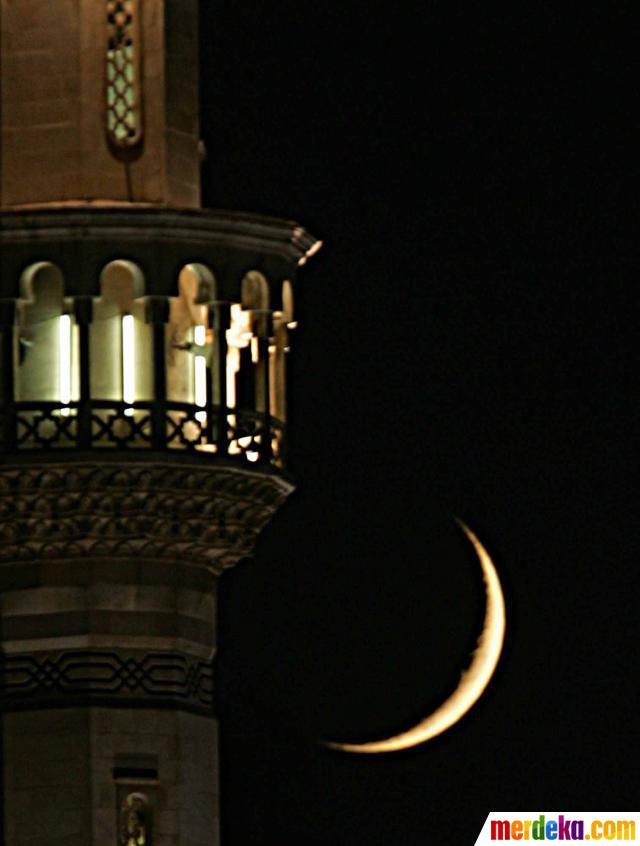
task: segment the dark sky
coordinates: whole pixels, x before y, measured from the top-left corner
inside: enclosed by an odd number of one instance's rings
[[[637,806],[637,646],[638,499],[635,484],[639,250],[637,244],[640,148],[637,47],[630,38],[631,3],[610,3],[576,16],[517,3],[508,18],[450,3],[404,4],[375,11],[372,3],[203,3],[203,132],[210,155],[204,174],[205,204],[296,218],[325,244],[301,275],[296,291],[299,324],[291,361],[291,466],[299,489],[265,532],[254,558],[223,576],[219,668],[225,846],[278,842],[316,846],[413,846],[473,843],[489,810],[629,810]],[[460,725],[423,747],[385,758],[346,757],[320,748],[317,737],[373,739],[410,724],[445,698],[468,660],[484,610],[479,570],[451,520],[455,513],[475,528],[499,566],[508,602],[508,633],[503,659],[487,693]]]

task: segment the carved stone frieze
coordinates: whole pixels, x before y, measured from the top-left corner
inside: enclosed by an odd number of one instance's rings
[[[123,459],[108,462],[36,463],[0,467],[0,564],[47,559],[100,558],[148,558],[168,560],[203,566],[215,573],[235,564],[250,552],[258,534],[292,490],[292,485],[281,477],[268,472],[255,472],[218,465],[189,465],[158,461],[137,463]]]
[[[212,661],[198,660],[178,653],[111,650],[71,650],[58,652],[3,656],[1,665],[2,673],[2,687],[0,693],[0,710],[6,711],[48,707],[62,704],[71,705],[76,701],[122,705],[170,706],[212,715],[214,690]]]

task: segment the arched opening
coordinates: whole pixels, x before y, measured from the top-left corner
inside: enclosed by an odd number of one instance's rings
[[[231,409],[237,409],[240,414],[229,416],[229,422],[237,436],[230,441],[229,454],[244,453],[248,461],[257,461],[266,442],[263,419],[268,407],[268,347],[267,328],[269,324],[269,288],[266,278],[257,271],[249,271],[241,281],[241,302],[233,304],[230,311],[230,327],[227,333],[227,360],[226,364],[227,406]]]
[[[209,327],[209,303],[215,299],[216,283],[212,272],[204,265],[193,263],[182,268],[178,281],[178,296],[170,299],[169,321],[166,330],[166,352],[167,396],[170,401],[191,403],[203,408],[207,403],[207,369],[211,364],[211,352],[212,336]]]
[[[91,364],[90,393],[93,400],[112,400],[126,403],[126,416],[133,416],[135,401],[152,400],[152,348],[150,327],[145,321],[143,297],[144,291],[144,277],[138,265],[126,260],[116,260],[105,266],[101,274],[100,283],[101,294],[94,304],[90,336],[90,358]]]
[[[242,280],[241,292],[242,308],[246,310],[257,311],[266,311],[269,307],[269,288],[266,278],[259,272],[254,270],[247,273]]]
[[[119,837],[118,841],[120,846],[152,846],[152,807],[146,795],[138,792],[131,792],[126,795],[121,803],[119,811]]]
[[[69,416],[69,403],[78,399],[78,349],[77,330],[71,305],[65,302],[63,275],[57,266],[48,262],[39,262],[30,266],[22,273],[20,283],[22,299],[19,323],[15,396],[17,401],[36,401],[61,403],[60,415]]]
[[[268,284],[264,276],[256,271],[250,271],[243,278],[241,288],[241,303],[232,305],[231,310],[231,323],[228,335],[227,389],[229,407],[234,407],[265,412],[265,394],[263,382],[260,378],[266,365],[260,360],[259,337],[264,337],[268,318],[269,298]]]
[[[214,387],[212,383],[213,336],[209,318],[209,304],[216,298],[216,280],[210,268],[198,263],[189,263],[181,269],[178,279],[178,296],[169,298],[169,318],[165,330],[165,366],[167,385],[168,418],[170,430],[168,443],[171,448],[193,448],[206,451],[215,451],[211,416],[211,406],[214,402]]]

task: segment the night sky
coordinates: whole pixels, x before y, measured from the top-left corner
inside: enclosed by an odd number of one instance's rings
[[[371,3],[219,2],[202,4],[203,132],[209,156],[204,173],[205,205],[295,218],[325,243],[298,279],[290,386],[291,468],[299,488],[262,536],[254,558],[225,575],[221,583],[219,681],[224,846],[267,843],[267,838],[304,846],[472,845],[489,810],[633,810],[637,803],[638,673],[638,499],[635,481],[639,263],[638,224],[640,121],[638,50],[630,34],[631,3],[609,3],[575,17],[521,3],[506,17],[468,9],[466,4],[428,3],[376,10]],[[499,566],[508,605],[508,637],[497,673],[478,705],[452,730],[416,750],[383,757],[348,757],[319,747],[316,738],[374,739],[408,726],[451,692],[475,644],[484,611],[480,571],[451,516],[469,521]]]

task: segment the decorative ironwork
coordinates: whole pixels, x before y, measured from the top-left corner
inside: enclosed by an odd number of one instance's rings
[[[216,445],[208,442],[206,420],[200,419],[201,409],[192,407],[179,410],[174,410],[165,415],[166,435],[166,443],[168,448],[177,449],[196,450],[211,447],[208,451],[217,451]]]
[[[201,407],[186,403],[136,402],[133,406],[122,402],[94,400],[87,403],[17,402],[8,407],[0,407],[0,451],[8,450],[11,443],[17,450],[55,450],[81,448],[144,449],[156,448],[210,454],[254,464],[260,462],[283,466],[285,450],[285,428],[282,422],[261,413],[216,406]]]
[[[132,148],[140,142],[142,135],[140,100],[139,46],[138,29],[137,0],[107,0],[107,58],[106,63],[107,131],[110,142],[118,148]]]
[[[91,429],[89,441],[91,446],[110,446],[118,448],[132,448],[148,447],[152,445],[152,421],[149,407],[142,409],[121,404],[117,407],[95,404],[90,415]]]
[[[58,699],[74,697],[104,701],[115,700],[150,700],[157,705],[160,701],[210,714],[213,707],[213,663],[174,653],[123,654],[109,650],[80,650],[40,655],[6,655],[2,660],[2,690],[0,694],[1,710],[11,710],[18,707],[45,707]]]
[[[34,407],[35,403],[25,403],[25,407],[16,416],[16,444],[18,448],[33,449],[48,449],[56,445],[65,446],[74,446],[77,442],[77,419],[75,414],[66,413],[69,409],[58,404],[47,407]]]

